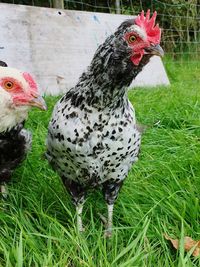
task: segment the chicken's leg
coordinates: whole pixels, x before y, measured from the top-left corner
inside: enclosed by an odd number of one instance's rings
[[[83,203],[79,203],[76,207],[77,222],[77,228],[79,232],[83,232],[84,230],[82,222],[82,215]]]
[[[121,181],[117,183],[108,181],[106,181],[103,185],[103,192],[105,200],[106,200],[108,213],[108,219],[106,225],[105,233],[105,237],[111,237],[112,233],[113,219],[113,213],[114,203],[118,195],[120,189],[123,183],[122,181]]]
[[[108,215],[108,219],[105,231],[105,237],[111,237],[112,233],[113,217],[113,210],[114,204],[107,204]]]
[[[77,230],[81,232],[85,230],[84,229],[82,223],[82,214],[83,206],[85,198],[85,190],[83,186],[79,183],[72,180],[67,179],[66,177],[62,177],[63,182],[66,188],[70,194],[72,198],[74,204],[76,208],[77,224]]]
[[[8,192],[7,185],[4,183],[0,185],[0,191],[2,195],[3,198],[6,199],[8,195]]]

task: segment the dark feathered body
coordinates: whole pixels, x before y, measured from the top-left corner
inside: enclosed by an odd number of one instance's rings
[[[1,133],[0,134],[0,183],[9,181],[12,173],[18,165],[22,162],[25,157],[27,152],[31,145],[31,133],[23,128],[23,123],[21,123],[16,126],[8,131]]]

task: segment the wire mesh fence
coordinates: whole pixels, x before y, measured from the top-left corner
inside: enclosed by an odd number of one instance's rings
[[[142,9],[146,10],[150,8],[152,11],[157,10],[158,15],[157,19],[163,29],[162,44],[166,52],[166,55],[168,55],[175,59],[180,59],[180,57],[193,59],[194,60],[198,60],[200,57],[200,48],[199,44],[200,40],[200,5],[197,0],[184,1],[174,0],[168,0],[136,1],[130,0],[124,1],[119,1],[120,5],[120,13],[130,15],[137,15]],[[65,0],[65,7],[69,9],[77,9],[85,11],[89,11],[117,13],[115,1],[97,1]]]
[[[110,13],[118,13],[130,15],[136,15],[142,11],[140,10],[145,10],[149,9],[153,12],[155,9],[158,14],[157,19],[162,29],[162,42],[161,44],[165,51],[165,56],[164,61],[166,65],[170,61],[176,64],[181,64],[189,68],[193,64],[200,72],[200,0],[148,0],[150,1],[142,0],[138,1],[134,0],[63,0],[65,9]],[[0,2],[9,3],[31,5],[49,7],[53,7],[53,0],[6,0]],[[200,79],[198,76],[197,79],[200,83]]]

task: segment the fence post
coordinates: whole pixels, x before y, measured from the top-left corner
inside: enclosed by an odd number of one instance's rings
[[[62,9],[64,9],[64,0],[53,0],[53,8]]]
[[[116,12],[117,14],[121,14],[120,4],[120,0],[115,0],[115,4]]]

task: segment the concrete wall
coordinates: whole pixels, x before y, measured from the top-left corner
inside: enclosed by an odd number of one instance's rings
[[[130,17],[121,15],[75,11],[51,9],[18,5],[0,4],[0,60],[7,62],[9,66],[19,68],[23,70],[28,71],[34,75],[39,83],[43,92],[55,95],[64,92],[75,85],[80,75],[86,68],[89,64],[98,45],[104,41],[106,36],[110,35],[120,24],[121,22]],[[167,76],[160,58],[155,56],[133,83],[132,86],[144,86],[142,85],[152,86],[162,84],[169,84]]]

